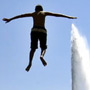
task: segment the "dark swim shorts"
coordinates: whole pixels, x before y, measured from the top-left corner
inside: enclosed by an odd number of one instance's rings
[[[47,30],[43,27],[34,26],[31,31],[31,49],[37,49],[38,47],[38,39],[40,42],[40,46],[42,50],[47,49],[47,44],[46,46],[47,40]]]

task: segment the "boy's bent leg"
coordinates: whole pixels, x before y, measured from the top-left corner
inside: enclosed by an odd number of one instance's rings
[[[32,65],[32,60],[36,49],[31,49],[29,57],[29,64],[26,69],[26,71],[29,71]]]
[[[47,64],[43,57],[44,57],[46,50],[47,49],[43,50],[42,49],[40,58],[43,65],[46,66]]]

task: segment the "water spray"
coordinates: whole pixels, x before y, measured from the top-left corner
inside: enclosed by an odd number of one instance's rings
[[[72,90],[90,90],[90,57],[89,48],[87,47],[87,43],[85,37],[84,37],[81,35],[80,34],[78,30],[73,23],[72,25],[71,40],[71,50],[72,58],[71,56],[72,68]]]

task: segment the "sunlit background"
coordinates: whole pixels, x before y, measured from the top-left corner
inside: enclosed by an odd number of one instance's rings
[[[74,0],[76,1],[70,0],[46,0],[48,1],[42,0],[2,0],[0,3],[0,90],[71,90],[71,45],[70,41],[71,35],[71,24],[74,23],[78,28],[83,35],[85,35],[88,41],[88,42],[90,46],[90,9],[90,2],[89,0],[85,1],[86,0]],[[43,6],[44,10],[44,11],[48,11],[78,17],[78,19],[77,20],[73,20],[65,18],[55,17],[46,17],[46,22],[45,26],[48,32],[48,39],[47,43],[48,47],[45,57],[44,57],[48,64],[46,67],[43,66],[39,58],[40,58],[40,52],[41,52],[40,48],[38,48],[33,59],[33,64],[29,72],[26,72],[25,69],[28,64],[29,59],[30,43],[30,35],[31,29],[33,25],[33,21],[31,17],[30,18],[26,18],[14,20],[7,24],[4,24],[6,23],[2,21],[2,18],[10,18],[14,16],[26,13],[33,12],[34,12],[35,7],[37,4],[41,4]]]

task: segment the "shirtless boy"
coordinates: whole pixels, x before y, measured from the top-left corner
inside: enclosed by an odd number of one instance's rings
[[[70,19],[77,19],[77,17],[74,17],[61,14],[58,13],[46,12],[43,11],[43,7],[41,5],[37,5],[35,8],[35,12],[29,13],[24,14],[20,15],[7,19],[8,18],[3,18],[3,21],[6,21],[6,23],[10,22],[12,20],[20,18],[28,17],[32,17],[33,19],[33,28],[31,30],[31,49],[29,57],[29,63],[27,67],[26,66],[26,71],[29,71],[32,65],[32,60],[35,52],[38,47],[38,40],[40,40],[41,53],[40,58],[41,61],[44,66],[48,65],[47,64],[43,57],[44,57],[47,47],[46,42],[47,44],[47,30],[45,28],[45,17],[48,16],[62,17]]]

